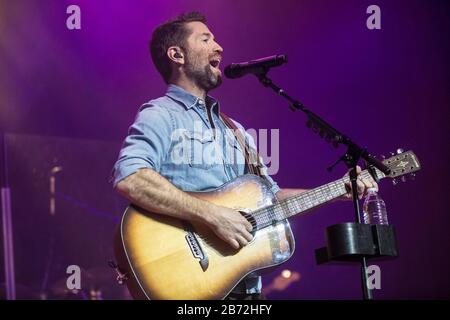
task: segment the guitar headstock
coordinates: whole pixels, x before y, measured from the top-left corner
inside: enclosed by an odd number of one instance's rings
[[[405,176],[409,174],[413,177],[415,172],[420,170],[421,166],[419,161],[417,157],[413,151],[409,151],[403,152],[403,149],[398,149],[396,154],[391,157],[386,159],[381,162],[385,165],[390,169],[390,173],[387,175],[383,174],[381,171],[377,170],[376,171],[378,177],[385,177],[389,178],[394,179],[394,184],[396,184],[395,178],[402,177],[402,181],[405,181]]]

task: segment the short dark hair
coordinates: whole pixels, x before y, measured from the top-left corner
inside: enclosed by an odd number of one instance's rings
[[[165,82],[168,84],[171,74],[171,69],[167,52],[168,48],[172,46],[178,46],[184,49],[186,46],[186,39],[190,34],[189,30],[185,27],[186,23],[197,21],[201,22],[205,24],[207,23],[206,17],[198,12],[194,11],[179,15],[179,16],[160,25],[154,30],[149,44],[151,56],[154,64],[156,68],[162,76]]]

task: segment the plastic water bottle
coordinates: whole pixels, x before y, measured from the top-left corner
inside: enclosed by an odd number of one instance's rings
[[[363,209],[364,219],[364,223],[369,224],[382,224],[387,225],[388,223],[386,208],[385,203],[378,194],[375,188],[369,188],[364,202]]]

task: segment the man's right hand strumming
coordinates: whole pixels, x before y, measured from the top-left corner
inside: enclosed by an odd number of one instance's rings
[[[125,197],[132,203],[137,205],[149,211],[162,214],[189,221],[197,221],[205,224],[212,229],[217,236],[235,249],[245,246],[253,238],[251,234],[252,226],[238,211],[196,198],[180,190],[152,169],[145,168],[139,170],[118,183],[116,187],[117,191]]]
[[[221,206],[215,206],[215,209],[213,213],[207,215],[205,222],[214,232],[219,238],[226,242],[235,249],[238,249],[248,244],[253,238],[251,232],[253,228],[251,224],[242,214],[235,210]]]

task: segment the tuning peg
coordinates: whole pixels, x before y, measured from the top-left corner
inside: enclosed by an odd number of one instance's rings
[[[384,160],[386,159],[385,155],[380,155],[380,157],[383,161]]]
[[[409,176],[412,181],[414,181],[416,176],[416,174],[415,173],[411,173]]]
[[[392,152],[390,152],[391,157],[392,156],[396,155],[396,153]]]
[[[395,179],[394,180],[393,178],[392,183],[395,187],[398,183],[399,182]]]
[[[397,154],[401,154],[405,151],[401,148],[398,148],[396,151]]]
[[[402,176],[401,179],[402,182],[406,182],[406,177],[404,176]]]

